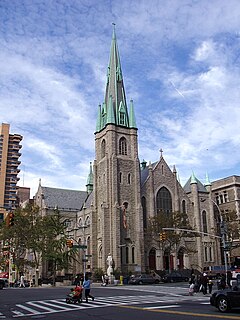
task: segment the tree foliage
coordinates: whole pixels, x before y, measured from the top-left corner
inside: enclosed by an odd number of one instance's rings
[[[149,219],[148,230],[147,235],[150,239],[154,238],[156,240],[162,241],[159,235],[165,233],[165,240],[163,240],[162,243],[170,247],[180,244],[182,238],[191,237],[195,236],[192,232],[177,230],[177,229],[181,229],[192,230],[192,226],[191,228],[188,217],[186,213],[176,212],[167,212],[161,211],[155,216]],[[165,230],[165,228],[172,228],[176,229],[176,230]]]
[[[39,208],[30,204],[24,208],[17,208],[14,212],[14,226],[8,226],[6,221],[0,225],[0,240],[2,240],[5,247],[9,247],[9,251],[13,258],[17,273],[23,272],[25,267],[30,266],[38,269],[43,260],[48,261],[50,266],[53,277],[53,281],[55,282],[56,271],[67,267],[69,262],[73,257],[74,250],[66,250],[66,244],[67,236],[65,230],[65,226],[62,221],[58,210],[55,210],[53,214],[49,216],[41,216],[39,213]],[[2,265],[4,268],[6,257],[2,257]]]

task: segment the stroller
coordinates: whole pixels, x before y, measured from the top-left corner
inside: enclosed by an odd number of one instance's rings
[[[66,302],[68,304],[72,304],[81,303],[82,301],[82,292],[83,290],[81,286],[77,286],[74,288],[72,288],[70,293],[68,295],[67,293]]]

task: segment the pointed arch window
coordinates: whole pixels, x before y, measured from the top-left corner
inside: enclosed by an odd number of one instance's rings
[[[207,219],[207,215],[205,209],[202,213],[202,221],[203,231],[204,233],[208,233]]]
[[[125,137],[121,137],[119,141],[119,154],[122,155],[127,155],[127,142]]]
[[[119,111],[119,124],[122,125],[126,125],[126,114],[125,109],[123,105],[122,101],[120,102]]]
[[[87,254],[90,254],[91,253],[90,248],[90,244],[91,244],[90,240],[90,236],[88,236],[87,239]]]
[[[157,208],[157,212],[158,214],[162,212],[165,213],[171,213],[172,211],[172,199],[171,195],[169,191],[166,187],[163,187],[158,191],[156,199]]]
[[[129,262],[129,249],[130,248],[126,247],[126,264],[130,263]]]
[[[85,220],[84,226],[85,225],[86,226],[90,226],[91,221],[90,223],[90,218],[88,215]]]
[[[184,199],[182,202],[182,213],[184,213],[185,215],[186,211],[186,202]]]
[[[106,143],[105,139],[103,139],[101,145],[101,158],[104,158],[106,153]]]
[[[132,247],[132,262],[134,265],[135,261],[135,249],[136,248]]]
[[[106,106],[104,102],[102,110],[102,122],[104,128],[106,124],[107,113],[106,112]]]

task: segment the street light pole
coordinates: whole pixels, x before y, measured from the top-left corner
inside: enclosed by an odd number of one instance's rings
[[[228,269],[227,262],[227,256],[226,249],[227,251],[226,244],[226,238],[225,240],[226,232],[224,227],[224,223],[222,214],[218,204],[212,199],[211,200],[213,203],[217,208],[219,213],[220,219],[220,230],[222,242],[223,247],[223,251],[224,261],[225,270],[226,282],[227,280],[227,273]]]
[[[227,266],[226,249],[226,244],[224,235],[218,236],[211,234],[203,232],[193,230],[189,229],[173,228],[162,228],[162,230],[171,231],[181,231],[193,233],[201,234],[209,236],[215,238],[222,239],[223,242],[224,256],[225,271],[226,279],[227,281]]]

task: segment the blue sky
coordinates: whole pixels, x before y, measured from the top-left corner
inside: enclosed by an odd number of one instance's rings
[[[121,60],[128,106],[130,99],[134,100],[139,142],[139,159],[154,162],[160,158],[159,148],[163,149],[163,155],[171,169],[174,164],[183,185],[193,172],[204,183],[206,171],[211,181],[231,175],[240,175],[240,115],[239,111],[240,97],[240,0],[168,0],[119,1],[105,0],[0,0],[0,122],[9,123],[11,132],[23,135],[19,186],[31,187],[32,195],[36,192],[40,177],[43,186],[85,190],[90,161],[94,161],[94,135],[98,105],[103,102],[112,33],[112,22],[116,22],[116,31]]]

